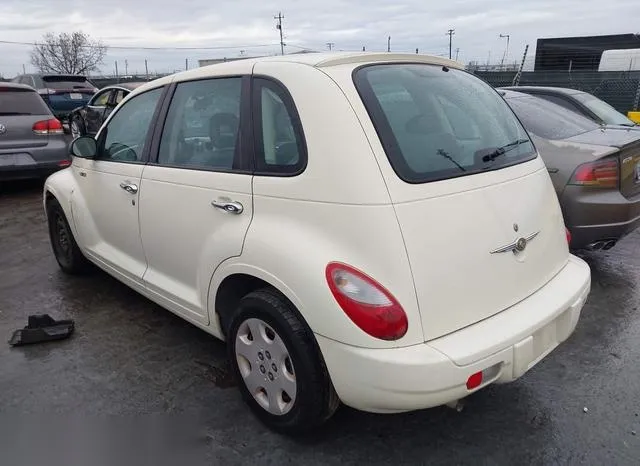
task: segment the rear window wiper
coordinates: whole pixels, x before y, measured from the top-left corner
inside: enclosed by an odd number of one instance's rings
[[[442,149],[437,149],[437,154],[447,159],[457,166],[461,171],[466,171],[464,167],[461,165],[445,151]]]
[[[529,139],[519,139],[514,141],[497,148],[492,152],[482,157],[483,162],[487,162],[494,161],[498,157],[515,148],[522,144],[530,142]]]

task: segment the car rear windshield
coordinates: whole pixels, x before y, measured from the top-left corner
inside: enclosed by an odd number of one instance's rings
[[[543,138],[555,140],[569,138],[598,128],[600,126],[591,120],[561,106],[541,98],[530,96],[519,96],[506,98],[509,104],[523,123],[527,130],[533,134]]]
[[[43,76],[42,78],[47,88],[56,89],[89,89],[94,88],[93,84],[87,79],[83,77],[63,76]]]
[[[527,134],[505,102],[490,86],[467,72],[442,66],[419,64],[383,64],[362,67],[354,73],[354,82],[368,111],[392,166],[400,178],[411,183],[420,183],[467,175],[484,171],[498,169],[535,158],[535,150]]]
[[[609,125],[635,126],[635,123],[604,101],[590,94],[584,93],[571,95],[583,104],[603,121]]]
[[[47,115],[51,113],[47,106],[39,95],[34,90],[29,90],[3,89],[0,84],[0,116],[5,115]]]

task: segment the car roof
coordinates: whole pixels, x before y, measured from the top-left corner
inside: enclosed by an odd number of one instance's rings
[[[145,81],[142,81],[138,82],[131,82],[115,84],[110,85],[106,86],[99,90],[112,89],[122,89],[126,90],[131,91],[137,88],[142,85],[148,83]]]
[[[496,89],[500,95],[501,95],[506,99],[520,98],[527,97],[533,97],[530,95],[525,93],[513,91],[508,88],[500,88]]]
[[[572,95],[584,93],[583,91],[578,90],[574,89],[557,87],[537,86],[511,86],[502,88],[500,89],[516,90],[520,90],[523,92],[530,91],[543,93],[544,92],[567,95]]]
[[[10,82],[0,82],[0,89],[4,88],[15,89],[19,89],[33,91],[35,92],[35,89],[31,86],[18,83]]]
[[[348,64],[359,65],[381,63],[410,63],[440,65],[458,69],[465,69],[461,63],[442,57],[416,54],[381,52],[324,52],[320,53],[310,52],[235,60],[192,69],[154,80],[138,88],[136,93],[142,92],[174,82],[179,82],[223,75],[231,75],[250,74],[257,63],[266,62],[296,63],[321,68]]]

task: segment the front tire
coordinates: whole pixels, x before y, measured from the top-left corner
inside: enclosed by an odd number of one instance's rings
[[[311,331],[298,315],[290,302],[274,289],[264,289],[250,293],[244,297],[231,321],[227,339],[230,361],[243,398],[260,420],[272,429],[286,433],[300,433],[314,428],[322,424],[332,416],[340,403],[334,390],[316,342]]]
[[[50,199],[46,205],[48,226],[50,239],[54,255],[61,269],[66,273],[74,275],[79,274],[87,270],[89,263],[80,250],[74,238],[65,214],[57,199]]]

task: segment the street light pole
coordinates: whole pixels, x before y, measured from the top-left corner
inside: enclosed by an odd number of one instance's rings
[[[447,35],[449,35],[449,59],[453,58],[452,57],[452,37],[455,33],[455,31],[454,29],[450,29],[447,31]]]

